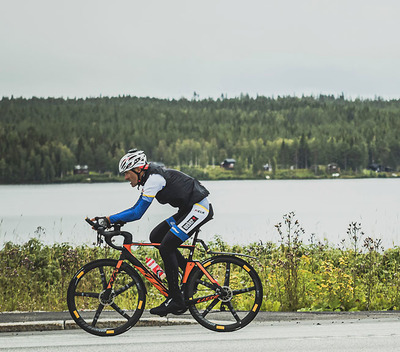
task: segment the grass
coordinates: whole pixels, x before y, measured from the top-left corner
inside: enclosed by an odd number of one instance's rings
[[[362,231],[360,223],[349,223],[347,237],[336,246],[323,242],[315,242],[312,235],[305,244],[304,231],[293,213],[284,215],[282,222],[275,226],[279,235],[279,243],[263,242],[252,243],[246,246],[231,246],[217,237],[208,243],[209,247],[215,250],[237,252],[258,257],[251,262],[261,277],[264,289],[264,299],[261,309],[267,311],[350,311],[373,310],[400,310],[400,248],[396,247],[386,250],[381,247],[380,240],[367,237]],[[84,245],[75,247],[65,244],[44,245],[37,239],[32,239],[22,245],[9,242],[0,250],[0,311],[32,311],[36,310],[57,311],[67,310],[66,295],[69,282],[75,272],[87,262],[100,258],[117,258],[119,253],[107,247],[91,247]],[[139,247],[134,254],[142,260],[147,256],[153,257],[160,265],[162,261],[157,250],[152,248]],[[147,309],[159,303],[164,299],[154,288],[146,284],[148,290]],[[249,308],[244,301],[242,308]]]

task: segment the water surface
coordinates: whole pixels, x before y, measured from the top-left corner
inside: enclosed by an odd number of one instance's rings
[[[278,242],[279,237],[274,225],[281,221],[283,215],[293,210],[306,232],[303,239],[306,243],[313,232],[319,240],[328,239],[334,246],[347,237],[346,232],[349,223],[355,221],[361,223],[364,232],[369,236],[382,239],[385,248],[400,244],[399,226],[400,222],[400,213],[399,209],[400,189],[398,179],[362,179],[338,180],[268,180],[246,181],[204,181],[203,183],[211,192],[210,199],[214,207],[215,219],[203,227],[202,236],[205,240],[210,240],[217,234],[230,243],[246,244],[260,240]],[[134,205],[140,192],[126,183],[106,183],[101,184],[13,185],[0,185],[0,246],[6,241],[22,243],[31,237],[38,236],[46,243],[65,242],[73,244],[92,243],[95,238],[94,233],[84,221],[85,216],[110,215]],[[126,225],[125,229],[134,233],[135,240],[147,240],[150,230],[161,221],[174,213],[174,208],[167,205],[161,206],[155,200],[141,220]]]

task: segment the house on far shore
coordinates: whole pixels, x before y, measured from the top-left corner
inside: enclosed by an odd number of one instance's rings
[[[373,164],[368,165],[368,169],[374,171],[378,173],[381,172],[391,172],[394,170],[391,167],[383,166],[379,164],[375,163],[371,163]]]
[[[327,165],[326,170],[327,173],[340,173],[340,167],[335,163],[331,163]]]
[[[227,170],[233,170],[235,165],[236,161],[237,160],[233,159],[229,158],[231,159],[226,159],[219,165],[223,168]]]
[[[79,174],[89,174],[89,172],[88,165],[75,165],[74,168],[74,175]]]

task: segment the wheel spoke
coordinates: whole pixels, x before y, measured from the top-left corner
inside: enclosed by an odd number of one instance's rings
[[[210,304],[211,305],[208,305],[206,309],[203,311],[202,315],[203,319],[212,309],[219,301],[218,299],[214,299]]]
[[[131,317],[116,304],[114,303],[110,305],[115,311],[128,320],[131,319],[129,318]]]
[[[197,285],[197,287],[199,283],[200,284],[204,286],[213,290],[215,289],[213,284],[199,279],[200,280],[196,280]]]
[[[231,263],[229,262],[226,263],[226,268],[225,277],[224,286],[229,286],[230,278],[230,271]]]
[[[89,292],[76,292],[75,291],[74,296],[86,297],[97,298],[98,300],[99,294],[100,293]]]
[[[253,287],[245,288],[237,290],[232,290],[233,295],[236,295],[245,293],[250,292],[255,290],[256,289],[253,285]]]
[[[107,283],[108,285],[106,278],[104,271],[104,270],[103,266],[100,266],[99,268],[101,280],[103,287],[103,289],[106,289],[107,287]]]
[[[117,296],[123,293],[133,286],[135,285],[135,281],[131,281],[130,283],[122,287],[115,291],[115,296]]]
[[[233,306],[231,302],[228,302],[227,305],[231,313],[236,320],[238,322],[242,321],[241,320]]]
[[[92,325],[94,328],[96,324],[100,315],[103,310],[104,306],[103,304],[99,304],[98,308],[97,309],[91,325]]]

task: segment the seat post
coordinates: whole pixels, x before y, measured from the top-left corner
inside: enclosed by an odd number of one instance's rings
[[[198,235],[200,231],[200,229],[196,229],[193,235],[192,245],[193,247],[191,248],[187,259],[190,261],[191,261],[193,257],[196,244],[198,241],[197,242]]]
[[[199,227],[198,229],[196,229],[193,236],[192,245],[195,245],[197,242],[198,235],[200,231]]]

